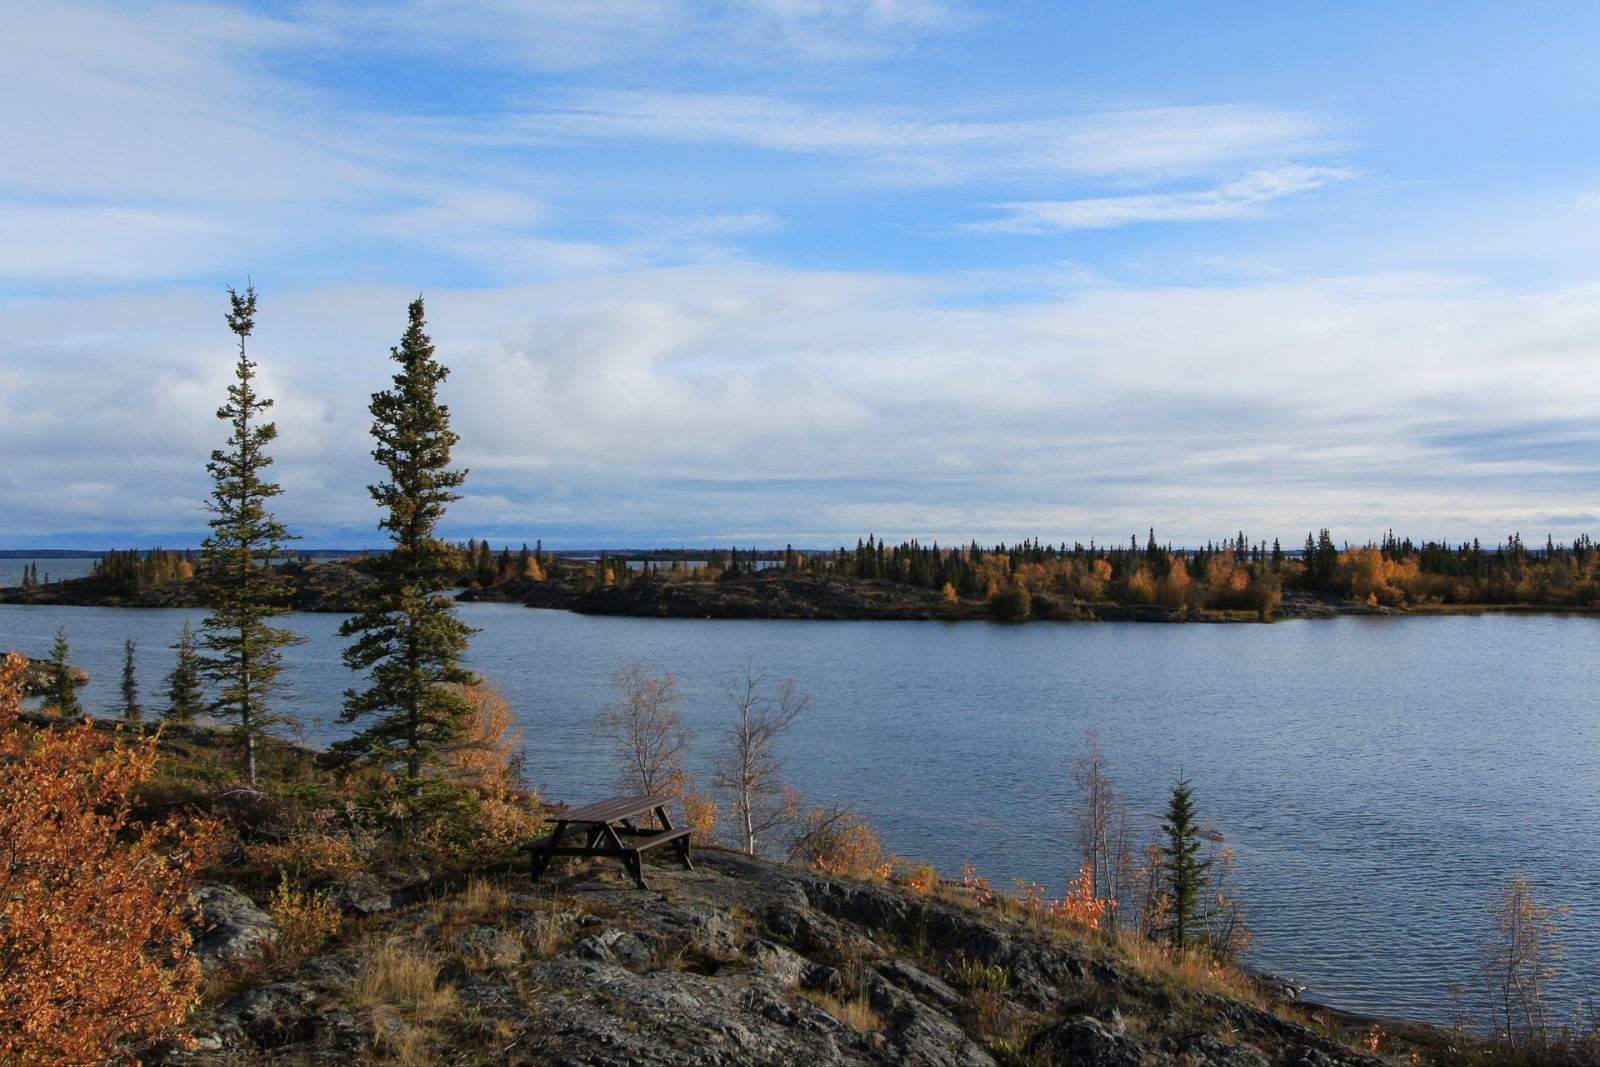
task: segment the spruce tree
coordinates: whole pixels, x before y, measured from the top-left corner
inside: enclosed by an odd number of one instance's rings
[[[1208,878],[1209,861],[1200,859],[1201,846],[1191,790],[1187,782],[1180,778],[1173,788],[1162,828],[1167,840],[1162,850],[1166,860],[1166,874],[1171,911],[1168,933],[1173,946],[1180,950],[1188,947],[1198,939],[1202,917],[1201,909]]]
[[[59,627],[56,633],[52,648],[50,679],[46,696],[48,704],[58,715],[76,717],[83,716],[83,709],[77,695],[77,686],[69,662],[69,647],[65,627]]]
[[[200,685],[200,664],[195,648],[193,633],[189,623],[185,621],[177,644],[171,647],[177,653],[175,665],[168,676],[168,706],[163,718],[176,722],[189,723],[205,710]]]
[[[446,747],[461,735],[470,708],[453,686],[475,683],[475,677],[459,665],[472,629],[454,617],[452,600],[445,594],[464,567],[460,550],[434,535],[448,503],[457,499],[467,472],[450,468],[450,451],[460,438],[450,429],[448,407],[440,403],[436,392],[449,371],[434,357],[434,347],[425,330],[424,305],[420,297],[410,304],[408,328],[390,355],[399,366],[390,389],[372,395],[374,456],[388,477],[368,490],[384,513],[378,525],[391,536],[391,552],[376,561],[377,587],[366,610],[342,624],[341,635],[356,638],[343,655],[349,669],[369,675],[366,689],[347,691],[340,722],[367,724],[356,735],[335,747],[345,759],[378,765],[399,772],[401,798],[415,804]]]
[[[124,721],[135,724],[143,721],[143,710],[138,698],[138,692],[135,668],[136,644],[131,638],[125,640],[121,682],[122,714]]]
[[[282,648],[299,640],[288,630],[270,625],[267,620],[289,612],[289,588],[274,566],[289,535],[266,506],[282,489],[263,475],[272,462],[265,447],[276,438],[275,424],[258,419],[274,402],[256,393],[255,364],[246,354],[246,341],[253,329],[257,297],[249,286],[242,296],[230,288],[230,310],[225,319],[238,341],[235,381],[216,416],[231,428],[225,449],[213,451],[207,467],[214,484],[208,504],[210,533],[203,542],[200,573],[211,611],[204,621],[201,643],[206,652],[201,669],[219,685],[212,711],[232,723],[241,745],[244,777],[251,786],[257,784],[257,743],[285,718],[272,710],[268,700],[280,682]]]

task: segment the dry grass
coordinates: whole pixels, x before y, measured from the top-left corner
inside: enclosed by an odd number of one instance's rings
[[[857,996],[847,999],[841,999],[819,991],[805,991],[801,994],[827,1014],[853,1030],[864,1035],[879,1032],[883,1029],[883,1021],[862,996]]]
[[[472,878],[466,884],[462,891],[449,899],[444,906],[444,918],[447,924],[460,925],[474,924],[504,919],[511,906],[510,895],[504,887],[498,883],[480,878]]]
[[[394,1010],[412,1024],[423,1027],[447,1018],[458,1010],[459,1002],[454,988],[439,981],[442,960],[439,955],[404,939],[390,938],[374,944],[364,955],[362,968],[351,991],[351,999],[356,1006],[376,1011]]]
[[[550,912],[541,911],[534,914],[530,922],[524,926],[523,939],[525,950],[535,958],[543,959],[550,958],[566,946],[571,939],[563,924]]]
[[[1196,951],[1175,952],[1167,945],[1153,941],[1138,933],[1124,931],[1105,937],[1118,961],[1143,977],[1157,983],[1222,995],[1270,1010],[1272,1006],[1254,981],[1239,971],[1217,961],[1205,953]]]

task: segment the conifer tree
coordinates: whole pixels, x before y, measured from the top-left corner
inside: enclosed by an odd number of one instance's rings
[[[420,297],[409,305],[409,326],[391,355],[399,367],[390,389],[372,395],[374,456],[388,477],[368,490],[383,512],[379,525],[390,534],[392,550],[376,562],[377,590],[366,610],[342,624],[341,635],[356,638],[343,655],[348,668],[368,674],[368,688],[347,691],[340,722],[366,724],[361,731],[335,748],[346,760],[366,762],[400,771],[402,796],[416,798],[426,784],[424,777],[461,733],[470,709],[456,687],[477,682],[459,663],[472,630],[453,615],[451,599],[444,594],[464,567],[460,550],[434,536],[447,504],[457,499],[467,472],[450,468],[450,453],[459,438],[450,428],[448,407],[438,402],[437,390],[449,370],[434,358],[434,347],[425,330],[424,305]]]
[[[124,721],[135,724],[143,721],[143,710],[138,698],[137,680],[135,670],[136,643],[130,638],[125,640],[121,681],[122,713]]]
[[[83,715],[83,709],[77,695],[77,687],[69,662],[69,646],[65,627],[59,627],[56,633],[52,648],[50,679],[46,696],[49,705],[61,716],[79,717]]]
[[[177,644],[172,646],[177,655],[175,664],[168,676],[168,706],[163,718],[177,722],[186,723],[194,721],[204,710],[203,698],[200,687],[200,664],[195,648],[193,633],[189,623],[185,621]]]
[[[1201,846],[1191,790],[1187,782],[1180,778],[1173,788],[1167,811],[1163,818],[1162,830],[1167,840],[1162,850],[1166,860],[1167,882],[1171,911],[1168,933],[1173,947],[1182,950],[1198,940],[1202,925],[1201,907],[1208,880],[1209,861],[1200,859]]]
[[[257,297],[249,286],[242,296],[230,288],[230,310],[225,319],[238,341],[235,381],[216,416],[231,428],[225,449],[213,451],[207,467],[214,484],[208,504],[210,532],[202,544],[201,576],[212,612],[203,622],[203,672],[220,686],[211,710],[232,722],[241,745],[244,776],[252,787],[257,781],[257,744],[285,717],[270,710],[269,698],[280,682],[282,648],[298,640],[289,630],[269,625],[268,619],[289,612],[287,584],[273,567],[290,535],[266,506],[282,489],[263,475],[272,462],[265,447],[276,438],[275,424],[258,419],[274,402],[256,393],[255,364],[246,354],[246,341],[253,329]]]

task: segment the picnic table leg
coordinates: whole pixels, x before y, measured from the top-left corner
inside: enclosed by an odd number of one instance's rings
[[[621,853],[620,858],[624,867],[633,878],[639,889],[649,889],[642,872],[642,859],[638,849],[630,849],[624,845],[616,831],[608,822],[599,826],[610,845]]]
[[[690,857],[690,839],[688,835],[672,843],[680,861],[685,869],[689,871],[694,870]],[[655,813],[659,820],[663,830],[670,830],[674,829],[665,805],[655,808]]]
[[[545,873],[553,857],[553,851],[564,836],[567,828],[566,820],[558,820],[555,829],[550,836],[545,849],[541,850],[534,850],[530,852],[530,870],[531,880],[535,882]]]
[[[624,865],[633,878],[638,888],[647,891],[649,887],[642,873],[642,858],[636,851],[623,857]]]

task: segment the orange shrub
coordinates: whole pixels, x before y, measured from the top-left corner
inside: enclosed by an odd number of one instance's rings
[[[800,831],[789,851],[791,861],[801,863],[826,874],[886,878],[891,870],[878,835],[864,819],[847,809],[819,805],[805,815]]]
[[[680,798],[688,826],[694,839],[702,843],[709,843],[714,840],[718,812],[715,800],[699,792],[690,780],[685,786]]]
[[[1018,901],[1024,909],[1060,923],[1090,930],[1097,930],[1106,911],[1115,902],[1095,897],[1093,884],[1092,865],[1086,863],[1075,881],[1069,886],[1065,895],[1059,900],[1049,900],[1041,884],[1018,879]]]
[[[470,789],[479,801],[475,828],[478,845],[493,848],[514,845],[533,836],[541,821],[535,810],[539,798],[522,790],[520,780],[522,730],[513,728],[514,718],[505,699],[492,686],[481,684],[458,688],[470,707],[464,737],[447,751],[447,762],[456,780]]]
[[[0,853],[0,1063],[90,1063],[106,1061],[181,1024],[197,995],[200,970],[190,953],[189,894],[195,872],[213,855],[219,834],[213,823],[168,821],[142,827],[130,820],[129,796],[153,773],[156,757],[155,738],[129,743],[103,736],[86,722],[58,730],[39,730],[20,723],[23,659],[12,654],[0,662],[0,840],[7,845]]]
[[[293,829],[281,840],[252,844],[245,849],[250,864],[262,877],[289,875],[300,881],[316,882],[350,876],[365,867],[368,861],[367,851],[350,836],[327,824],[332,820],[313,819]]]

